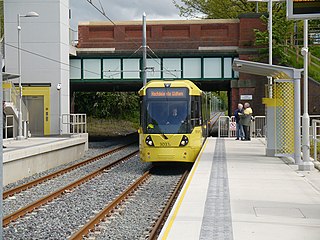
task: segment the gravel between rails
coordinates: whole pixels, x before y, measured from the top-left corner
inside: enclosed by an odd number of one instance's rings
[[[4,216],[8,215],[29,204],[57,190],[71,183],[92,172],[101,168],[106,165],[131,153],[137,150],[137,146],[130,146],[120,151],[107,156],[104,158],[81,167],[67,173],[35,186],[32,188],[17,194],[12,197],[7,198],[3,200],[3,212]]]
[[[128,239],[128,240],[137,239],[147,239],[148,234],[152,226],[151,225],[160,215],[169,197],[169,194],[177,184],[183,173],[176,175],[153,175],[149,178],[147,183],[133,195],[132,199],[125,203],[116,214],[114,214],[112,218],[107,218],[107,221],[100,223],[100,227],[96,227],[102,232],[97,237],[95,234],[96,240],[111,240],[119,239],[123,240]]]
[[[120,165],[114,169],[99,176],[84,184],[41,208],[35,212],[29,214],[24,218],[12,223],[7,227],[3,229],[4,238],[13,240],[16,239],[66,239],[81,226],[85,224],[92,217],[123,191],[149,168],[150,164],[141,162],[137,155],[125,164]]]

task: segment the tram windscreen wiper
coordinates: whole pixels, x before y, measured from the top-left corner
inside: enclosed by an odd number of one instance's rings
[[[163,132],[162,135],[164,138],[165,139],[167,140],[168,138]]]

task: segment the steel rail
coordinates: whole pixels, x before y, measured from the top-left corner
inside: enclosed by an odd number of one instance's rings
[[[3,199],[7,199],[6,198],[15,194],[33,187],[39,184],[49,180],[57,177],[71,171],[83,166],[89,164],[114,153],[123,149],[135,143],[136,142],[134,142],[121,146],[122,147],[117,147],[106,152],[89,159],[86,160],[75,164],[66,168],[57,171],[50,174],[37,179],[28,183],[26,183],[15,188],[8,190],[3,193]]]
[[[101,222],[107,216],[125,199],[131,194],[135,191],[136,191],[138,187],[146,181],[151,175],[149,171],[147,171],[131,185],[120,195],[113,201],[110,203],[108,205],[86,224],[77,232],[72,235],[67,239],[72,240],[82,240],[84,236],[87,236],[90,232],[94,230],[95,226]]]
[[[55,199],[61,195],[70,192],[70,190],[86,182],[102,173],[107,169],[109,169],[119,164],[123,161],[130,159],[133,156],[139,152],[135,150],[135,152],[128,155],[93,172],[62,188],[42,198],[11,214],[3,217],[3,227],[7,226],[10,222],[14,221],[28,213],[29,213],[43,205]]]
[[[178,196],[179,192],[188,176],[189,172],[189,170],[186,170],[180,179],[175,189],[167,203],[158,219],[154,225],[153,228],[149,234],[148,240],[152,240],[156,239],[167,217],[168,216],[173,205]]]

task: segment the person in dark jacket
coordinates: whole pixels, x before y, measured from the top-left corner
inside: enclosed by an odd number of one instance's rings
[[[235,111],[234,114],[236,122],[236,140],[242,139],[240,140],[244,139],[244,135],[242,123],[241,125],[240,120],[240,116],[243,112],[243,106],[240,102],[238,105],[238,107]]]
[[[244,105],[244,109],[243,114],[240,115],[240,122],[243,126],[243,127],[245,138],[244,140],[249,141],[251,140],[250,135],[250,130],[251,120],[253,112],[251,108],[249,103],[245,103]]]

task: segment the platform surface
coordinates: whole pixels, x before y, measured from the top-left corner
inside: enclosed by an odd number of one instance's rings
[[[307,172],[297,172],[297,166],[289,163],[283,159],[265,156],[265,147],[263,139],[252,139],[252,141],[238,141],[229,138],[223,139],[209,138],[190,174],[158,239],[188,239],[192,240],[199,239],[214,239],[225,240],[229,239],[244,240],[268,240],[272,239],[291,240],[299,240],[303,239],[314,240],[320,240],[320,174],[318,170]]]
[[[3,143],[4,148],[3,149],[2,159],[3,163],[3,184],[6,185],[22,179],[58,166],[64,164],[65,164],[80,158],[87,149],[88,143],[88,134],[75,134],[73,135],[67,135],[44,137],[35,137],[19,140],[4,140]]]

